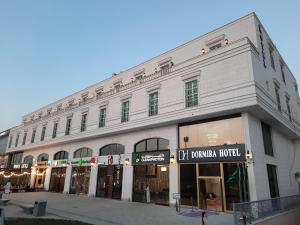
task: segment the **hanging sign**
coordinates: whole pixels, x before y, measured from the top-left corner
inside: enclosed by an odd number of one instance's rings
[[[211,146],[205,147],[193,148],[183,149],[179,149],[177,152],[177,162],[179,163],[200,162],[220,162],[241,161],[245,161],[245,145],[243,144],[235,144],[233,145]]]
[[[153,164],[169,164],[170,160],[170,151],[168,150],[164,150],[164,151],[146,152],[136,153],[132,153],[132,164],[134,165]]]

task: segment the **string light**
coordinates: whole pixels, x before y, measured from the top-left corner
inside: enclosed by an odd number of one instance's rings
[[[1,171],[0,174],[1,176],[2,174],[4,178],[12,178],[10,177],[14,176],[18,177],[26,175],[30,175],[30,173],[28,172],[24,172],[21,174],[16,173],[12,172],[8,175],[5,175],[5,171]]]

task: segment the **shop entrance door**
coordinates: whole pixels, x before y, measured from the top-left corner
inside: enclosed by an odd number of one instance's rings
[[[199,201],[199,205],[200,209],[210,210],[215,211],[223,211],[222,197],[222,183],[221,178],[199,178],[198,181]]]
[[[121,199],[122,183],[122,181],[123,167],[119,165],[114,166],[114,165],[105,166],[99,165],[98,170],[98,176],[97,187],[96,196],[99,197]]]

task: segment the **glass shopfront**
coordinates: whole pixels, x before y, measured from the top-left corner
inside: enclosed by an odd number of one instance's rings
[[[99,165],[98,168],[98,176],[97,187],[96,196],[99,197],[110,198],[117,199],[121,199],[122,187],[123,170],[123,166],[121,165],[109,165],[107,166],[103,165]]]
[[[179,127],[180,143],[180,148],[177,153],[177,160],[180,165],[180,181],[181,203],[187,205],[197,205],[201,209],[217,211],[223,211],[232,210],[232,202],[248,201],[248,180],[245,162],[245,145],[244,147],[242,120],[240,116],[238,117],[227,118],[219,120],[200,122],[201,123],[183,125]]]
[[[99,161],[103,164],[98,166],[98,174],[97,185],[96,196],[99,197],[118,199],[121,199],[122,188],[123,170],[123,166],[121,163],[123,154],[125,153],[125,146],[117,143],[113,143],[115,144],[110,144],[103,147],[99,150]]]
[[[49,191],[53,192],[57,192],[62,193],[64,189],[65,178],[66,172],[66,167],[58,167],[56,168],[52,168],[50,181],[49,190]]]
[[[72,168],[71,179],[70,190],[70,194],[88,194],[90,178],[91,166],[77,166]]]
[[[165,139],[159,138],[150,138],[152,139],[147,139],[140,142],[135,145],[135,151],[132,156],[132,163],[134,166],[133,193],[133,201],[141,202],[145,202],[165,205],[169,205],[169,164],[170,160],[169,141]]]
[[[37,192],[38,191],[44,190],[44,184],[46,176],[46,171],[48,167],[48,163],[49,155],[45,153],[41,153],[37,158],[37,165],[35,168],[35,177],[34,188]]]
[[[53,192],[57,192],[62,193],[64,189],[65,178],[66,172],[66,168],[68,161],[68,155],[69,155],[67,151],[60,151],[56,153],[53,158],[54,160],[53,162],[54,166],[51,171],[50,183],[49,187],[49,191]]]
[[[92,155],[92,150],[88,148],[84,147],[80,148],[74,152],[73,156],[73,160],[71,162],[72,167],[71,176],[70,189],[69,193],[72,194],[88,194],[89,188],[90,179],[91,167],[92,164],[95,163],[95,159]]]

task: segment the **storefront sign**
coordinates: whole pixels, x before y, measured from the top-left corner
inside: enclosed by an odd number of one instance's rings
[[[97,157],[90,157],[92,158],[88,158],[86,159],[82,158],[72,161],[71,160],[71,165],[76,166],[81,166],[89,164],[93,164],[91,163],[96,164],[97,162]]]
[[[64,167],[68,165],[69,163],[67,159],[63,159],[61,160],[56,160],[52,162],[52,166],[57,167]]]
[[[21,167],[22,169],[26,169],[29,168],[29,164],[22,164]]]
[[[173,199],[180,199],[181,197],[180,193],[173,193],[172,197],[173,195]]]
[[[13,169],[20,169],[21,168],[21,164],[14,164],[13,167]]]
[[[185,149],[179,149],[177,152],[177,162],[179,163],[200,162],[219,162],[240,161],[245,161],[245,145],[243,144],[234,144],[236,145],[232,145],[212,146],[195,148]]]
[[[170,160],[170,154],[169,150],[167,150],[165,151],[146,152],[138,153],[132,153],[132,163],[133,165],[150,164],[169,164]]]

